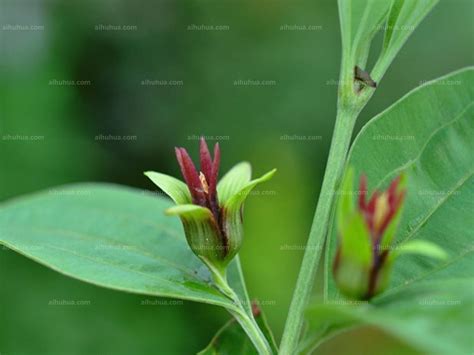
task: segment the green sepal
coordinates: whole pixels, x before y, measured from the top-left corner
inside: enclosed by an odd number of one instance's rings
[[[232,188],[235,192],[235,188],[238,184],[241,188],[238,190],[223,203],[222,207],[222,217],[224,234],[228,236],[227,240],[228,244],[228,255],[225,257],[231,259],[236,255],[240,248],[242,243],[243,233],[242,206],[246,198],[253,188],[259,184],[268,180],[273,176],[277,169],[275,169],[260,177],[244,184],[240,183],[243,179],[238,183],[234,183]],[[245,170],[244,165],[242,165],[240,169]]]
[[[382,266],[378,271],[375,285],[372,296],[373,297],[379,294],[385,290],[386,290],[389,284],[392,273],[394,262],[394,258],[392,258],[392,254],[389,254]]]
[[[276,171],[276,169],[274,169],[259,178],[253,180],[244,184],[241,184],[240,188],[237,190],[223,202],[221,201],[222,206],[227,210],[238,211],[247,197],[254,187],[263,182],[265,182],[272,178]]]
[[[346,172],[343,180],[341,185],[340,194],[338,201],[337,212],[337,225],[339,232],[343,228],[345,221],[347,221],[354,212],[353,191],[354,169],[351,167],[349,167]]]
[[[165,214],[172,216],[177,216],[188,219],[193,219],[197,221],[204,220],[213,216],[210,210],[204,207],[198,205],[190,204],[179,204],[181,205],[176,205],[165,210]]]
[[[364,298],[368,290],[370,271],[372,263],[372,251],[370,239],[370,233],[365,223],[364,218],[360,213],[356,212],[344,222],[344,226],[339,232],[339,245],[337,261],[334,266],[334,275],[337,286],[343,294],[351,298],[360,299]]]
[[[447,259],[448,255],[442,248],[435,244],[429,241],[425,240],[413,240],[404,243],[397,248],[392,254],[392,258],[396,258],[399,256],[406,254],[416,254],[425,256],[430,257],[436,259],[443,260]]]
[[[233,167],[231,170],[229,170],[219,182],[217,186],[217,191],[219,199],[221,205],[225,204],[227,200],[238,192],[246,185],[250,182],[251,178],[251,165],[247,162],[241,162]]]
[[[345,225],[340,231],[340,242],[341,258],[345,260],[349,259],[360,267],[363,268],[369,268],[372,262],[372,249],[370,232],[362,214],[357,212],[352,215],[352,217],[345,221]]]
[[[350,166],[346,171],[342,181],[338,200],[337,211],[338,254],[334,266],[334,275],[337,286],[343,294],[351,298],[360,299],[366,295],[369,282],[370,271],[372,260],[372,249],[370,232],[365,222],[363,215],[355,208],[354,201],[354,190],[353,186],[354,176],[354,169]]]
[[[209,266],[210,263],[219,270],[223,270],[231,259],[226,257],[226,252],[225,247],[221,239],[222,237],[214,217],[209,209],[196,205],[188,204],[174,206],[164,211],[167,215],[180,217],[183,225],[188,244],[194,253],[204,261]]]
[[[149,171],[144,173],[150,180],[162,190],[177,204],[186,204],[191,203],[192,199],[187,185],[183,182],[175,178],[168,175],[151,171]]]
[[[372,250],[370,233],[363,216],[354,206],[354,192],[353,188],[354,174],[354,169],[350,166],[346,172],[339,191],[340,195],[337,208],[337,221],[339,244],[340,242],[341,257],[353,259],[356,263],[366,267],[371,264],[372,256]]]

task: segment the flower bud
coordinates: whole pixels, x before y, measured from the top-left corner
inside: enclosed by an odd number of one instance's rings
[[[342,195],[339,200],[337,211],[337,221],[338,246],[333,266],[333,272],[336,284],[343,294],[351,298],[366,300],[380,293],[387,287],[393,263],[393,258],[389,256],[390,249],[401,214],[404,199],[406,191],[406,179],[404,173],[394,179],[386,191],[375,191],[367,202],[367,184],[365,176],[361,177],[360,182],[358,203],[356,207],[353,202],[352,192],[353,170],[349,169],[342,186]]]
[[[221,275],[225,275],[226,267],[238,252],[242,244],[243,234],[242,216],[243,204],[250,191],[258,184],[271,178],[276,170],[273,170],[258,179],[250,180],[251,173],[249,164],[244,162],[237,165],[233,168],[217,183],[220,163],[220,150],[218,142],[214,147],[214,156],[212,160],[206,141],[201,138],[200,145],[200,169],[199,173],[187,152],[184,148],[176,148],[176,155],[185,183],[166,175],[154,172],[145,173],[151,180],[174,200],[177,205],[166,210],[166,214],[179,216],[182,222],[188,244],[193,252],[206,264],[213,273],[217,272]]]

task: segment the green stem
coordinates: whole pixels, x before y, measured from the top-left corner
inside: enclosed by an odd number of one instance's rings
[[[236,319],[242,327],[251,340],[257,350],[259,354],[272,355],[272,350],[268,342],[253,317],[248,315],[242,307],[238,312],[234,311],[229,311]]]
[[[226,278],[225,273],[220,272],[211,266],[210,268],[213,276],[214,282],[221,292],[232,300],[235,306],[233,309],[228,309],[229,311],[239,323],[246,333],[254,345],[259,354],[266,355],[272,355],[273,351],[264,335],[260,329],[252,313],[247,312],[241,302],[239,297],[229,285]]]
[[[335,126],[325,173],[321,190],[299,275],[290,308],[281,343],[280,354],[291,355],[295,353],[303,325],[303,314],[309,300],[315,275],[318,267],[328,228],[331,210],[340,179],[343,172],[355,122],[358,115],[372,94],[367,94],[367,89],[356,95],[352,89],[352,85],[345,84],[352,82],[352,75],[342,75],[343,83],[339,96],[339,103]],[[349,69],[342,72],[349,73]]]

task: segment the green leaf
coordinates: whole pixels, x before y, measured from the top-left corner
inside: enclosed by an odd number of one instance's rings
[[[223,204],[231,197],[237,193],[250,181],[251,177],[251,165],[247,162],[241,162],[233,167],[231,170],[229,170],[219,182],[217,186],[217,191],[220,203]]]
[[[78,184],[58,188],[8,201],[0,205],[0,243],[50,268],[68,276],[103,287],[140,294],[169,297],[208,303],[234,309],[233,303],[212,285],[210,273],[207,268],[193,253],[188,246],[179,219],[165,216],[163,212],[173,204],[169,201],[145,191],[109,184]],[[239,294],[244,304],[248,303],[238,258],[229,267],[229,281]]]
[[[343,45],[352,58],[351,65],[352,69],[356,65],[364,68],[366,64],[371,42],[377,31],[379,30],[387,15],[390,7],[390,0],[339,0],[339,9],[341,20],[341,25]]]
[[[184,204],[191,203],[192,199],[187,185],[183,182],[171,176],[151,171],[149,171],[144,173],[149,179],[161,189],[169,196],[171,197],[173,201],[177,204]]]
[[[378,83],[403,45],[414,30],[439,0],[338,0],[338,4],[341,28],[343,56],[343,67],[341,75],[344,80],[345,90],[353,90],[354,69],[356,65],[367,73],[367,78]],[[372,71],[366,67],[371,45],[376,33],[384,30],[384,40],[381,52]]]
[[[373,300],[374,304],[384,304],[384,300],[396,298],[409,304],[411,300],[404,300],[404,290],[420,284],[447,282],[454,279],[465,280],[471,277],[474,266],[473,258],[474,222],[472,215],[474,208],[474,139],[474,104],[474,68],[467,68],[433,81],[414,90],[369,122],[361,131],[355,140],[348,157],[348,165],[355,167],[356,177],[365,172],[368,178],[369,192],[387,186],[394,177],[405,171],[408,177],[405,207],[394,241],[395,245],[404,245],[409,241],[428,241],[445,250],[448,256],[445,260],[437,260],[415,255],[406,256],[395,261],[389,289]],[[327,241],[325,281],[325,301],[331,303],[345,300],[337,291],[330,272],[330,266],[335,255],[336,227],[334,222],[332,232]],[[458,320],[461,334],[446,327],[444,332],[429,332],[429,325],[425,325],[426,336],[433,340],[444,341],[443,348],[457,349],[465,343],[458,343],[456,338],[463,337],[469,330],[469,323],[464,323],[464,316]],[[420,312],[420,323],[431,322],[417,305],[413,303],[411,319],[416,319],[418,307]],[[406,337],[406,341],[421,345],[410,337]],[[396,314],[392,314],[393,324],[403,324],[396,321]],[[440,320],[433,318],[432,324]]]
[[[235,319],[231,319],[219,330],[206,348],[197,354],[200,355],[226,355],[257,355],[258,353],[248,337],[242,328]],[[255,319],[265,337],[269,342],[274,354],[278,354],[278,351],[274,337],[262,310],[261,309]]]
[[[375,80],[379,80],[383,75],[397,54],[408,38],[423,19],[431,10],[435,6],[439,0],[393,0],[391,6],[386,25],[383,44],[382,51],[372,73]]]

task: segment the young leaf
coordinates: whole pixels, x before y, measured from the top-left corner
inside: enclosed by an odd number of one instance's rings
[[[357,66],[364,68],[366,64],[371,42],[375,34],[380,28],[386,17],[390,7],[390,0],[338,0],[341,21],[341,25],[343,44],[343,48],[352,57],[351,66],[353,67]]]
[[[372,72],[373,76],[377,82],[381,78],[405,42],[422,20],[436,4],[440,0],[393,0],[391,6],[387,21],[385,28],[384,39],[382,51]]]
[[[338,0],[341,30],[343,56],[341,77],[343,81],[342,97],[346,97],[347,93],[353,90],[353,81],[356,80],[365,85],[375,88],[381,79],[398,52],[414,30],[439,0]],[[371,45],[376,34],[379,30],[384,30],[384,40],[381,52],[373,69],[366,67]],[[370,96],[373,90],[366,94]]]
[[[6,202],[0,205],[0,243],[52,269],[71,277],[100,286],[118,290],[148,295],[170,297],[212,304],[234,309],[233,303],[212,286],[209,271],[193,253],[187,245],[181,224],[177,218],[167,217],[163,212],[173,204],[168,200],[140,190],[108,184],[78,184],[59,188]],[[228,274],[231,284],[241,297],[243,304],[247,302],[238,259],[231,264]]]
[[[410,241],[427,241],[435,244],[447,253],[448,257],[444,261],[413,255],[396,259],[390,285],[386,292],[381,294],[378,298],[390,297],[415,284],[455,280],[465,280],[471,277],[474,264],[472,256],[474,233],[474,224],[471,213],[474,208],[474,142],[471,138],[474,134],[474,68],[467,68],[435,80],[412,91],[392,106],[371,120],[361,131],[355,140],[348,157],[348,165],[355,167],[355,175],[366,174],[370,184],[369,191],[385,186],[403,170],[408,176],[405,208],[398,230],[393,240],[397,246]],[[333,232],[327,240],[325,282],[325,301],[331,303],[344,301],[334,285],[330,271],[330,264],[334,258],[337,236],[333,225]],[[453,345],[458,337],[465,338],[469,328],[469,323],[464,323],[465,317],[458,318],[459,331],[431,332],[427,323],[424,336]],[[391,327],[407,326],[395,320]],[[410,320],[416,323],[416,312]],[[430,317],[418,321],[430,322]],[[450,317],[459,315],[456,310]]]

